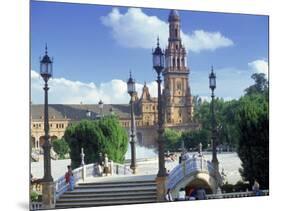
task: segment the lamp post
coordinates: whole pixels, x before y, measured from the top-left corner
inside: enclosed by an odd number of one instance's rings
[[[43,79],[45,83],[44,88],[45,99],[44,104],[44,133],[45,131],[43,148],[44,150],[44,175],[43,180],[47,182],[49,182],[53,181],[53,179],[51,173],[51,162],[50,153],[51,145],[49,139],[49,128],[48,107],[48,92],[49,88],[48,85],[48,81],[52,76],[52,66],[53,62],[48,55],[47,49],[47,45],[46,44],[45,50],[45,54],[43,58],[40,62],[40,74]]]
[[[159,46],[159,38],[157,38],[157,46],[154,50],[153,55],[153,67],[155,70],[157,74],[157,79],[156,81],[158,85],[158,148],[159,152],[158,153],[158,157],[159,161],[158,162],[159,166],[159,170],[157,176],[160,177],[166,177],[166,173],[164,155],[164,145],[163,132],[164,134],[163,121],[162,103],[161,96],[161,81],[162,83],[161,76],[162,71],[164,68],[164,54]]]
[[[49,132],[49,128],[48,107],[48,92],[49,88],[48,85],[48,81],[52,76],[52,69],[53,61],[48,55],[47,48],[47,44],[45,48],[45,53],[44,57],[40,61],[40,74],[44,81],[45,82],[44,87],[44,120],[44,133],[45,131],[43,148],[44,154],[44,176],[42,182],[43,187],[42,194],[43,207],[48,208],[53,208],[54,206],[54,188],[53,179],[51,173],[51,159],[50,154],[51,144],[49,140],[50,139]]]
[[[135,135],[135,119],[134,112],[133,97],[135,94],[136,93],[135,88],[135,81],[132,77],[130,71],[130,76],[127,82],[127,89],[129,96],[130,94],[131,100],[130,98],[131,116],[131,136],[130,134],[131,140],[130,142],[131,146],[131,163],[130,167],[132,170],[134,175],[136,172],[136,158]]]
[[[215,94],[214,96],[214,91],[216,87],[216,76],[213,70],[213,65],[211,71],[211,72],[209,75],[209,87],[211,90],[212,91],[211,96],[212,98],[211,105],[212,119],[211,117],[212,134],[211,138],[212,142],[212,163],[217,170],[218,170],[219,163],[217,157],[217,136],[216,125],[216,121],[214,111],[214,100]]]
[[[103,105],[104,105],[101,99],[98,104],[99,104],[100,112],[101,117],[103,117]]]

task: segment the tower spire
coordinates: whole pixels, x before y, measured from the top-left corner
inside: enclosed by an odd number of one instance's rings
[[[47,43],[45,43],[45,54],[46,56],[48,52],[47,49],[48,51],[47,47]]]
[[[157,47],[159,47],[159,34],[157,37]]]

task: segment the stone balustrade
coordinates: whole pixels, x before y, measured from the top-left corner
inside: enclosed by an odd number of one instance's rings
[[[30,205],[30,210],[33,211],[38,210],[42,208],[42,202],[31,202]]]
[[[246,191],[248,192],[237,192],[229,193],[213,194],[207,194],[206,197],[208,199],[216,199],[231,198],[235,198],[248,197],[257,196],[255,192],[251,191]],[[269,194],[269,190],[260,190],[259,195],[262,196],[268,196]]]
[[[202,172],[206,173],[215,177],[219,177],[218,172],[216,172],[211,162],[206,160],[203,156],[194,156],[190,158],[189,158],[178,165],[172,170],[168,176],[167,185],[168,189],[173,189],[183,178],[188,176],[197,172]]]

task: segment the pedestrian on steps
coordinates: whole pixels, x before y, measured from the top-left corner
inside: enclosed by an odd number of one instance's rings
[[[68,185],[69,183],[69,189],[70,191],[74,190],[74,187],[75,183],[73,174],[72,169],[70,165],[67,166],[68,170],[65,175],[65,180]]]

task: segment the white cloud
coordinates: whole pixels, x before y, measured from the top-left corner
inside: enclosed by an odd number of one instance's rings
[[[256,60],[249,63],[248,64],[252,71],[256,73],[264,73],[268,79],[268,62],[266,60],[260,59],[261,60]]]
[[[228,38],[224,37],[220,32],[206,32],[202,30],[194,30],[191,35],[187,35],[183,33],[182,32],[182,37],[187,46],[189,50],[196,52],[199,52],[203,50],[208,50],[213,51],[217,49],[218,48],[227,47],[233,45],[233,41]]]
[[[111,29],[112,35],[116,42],[120,45],[124,47],[137,48],[143,48],[150,49],[155,45],[157,36],[160,35],[160,44],[164,47],[167,43],[169,31],[168,30],[169,28],[168,23],[161,20],[155,16],[150,16],[142,12],[142,10],[138,8],[130,8],[126,13],[122,14],[120,12],[116,7],[106,16],[100,17],[103,24]],[[195,30],[190,34],[186,34],[181,31],[182,40],[187,49],[194,52],[199,52],[205,50],[210,50],[212,51],[218,48],[227,47],[233,45],[233,41],[229,38],[225,37],[219,32],[207,32],[203,30]]]
[[[125,104],[129,102],[129,96],[127,92],[127,86],[126,81],[115,79],[108,82],[102,83],[98,85],[92,82],[90,83],[86,83],[78,81],[73,81],[63,78],[52,78],[49,82],[49,103],[66,104],[78,104],[82,102],[86,104],[89,103],[97,103],[101,98],[105,104]],[[44,102],[43,81],[40,76],[36,71],[32,70],[31,73],[31,101],[36,104]],[[156,97],[157,95],[157,85],[155,81],[147,83],[151,96]],[[142,92],[143,84],[136,83],[136,89],[140,97]]]

